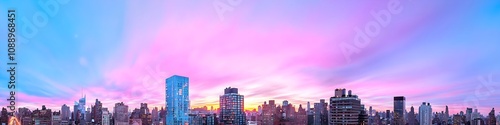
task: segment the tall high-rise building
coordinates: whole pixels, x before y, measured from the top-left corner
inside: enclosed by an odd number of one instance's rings
[[[446,124],[450,124],[449,117],[450,117],[449,113],[448,106],[446,106],[444,115],[443,122],[444,120]]]
[[[147,103],[141,103],[139,115],[143,125],[151,125],[153,123],[152,118],[152,114],[151,114],[147,105]]]
[[[396,125],[405,125],[405,117],[404,119],[405,113],[405,97],[403,96],[398,96],[394,97],[394,108],[393,106],[394,113],[394,117],[393,115],[394,120],[393,124]]]
[[[159,125],[160,123],[160,119],[159,114],[158,107],[154,107],[152,111],[151,110],[152,118],[153,125]]]
[[[143,125],[142,121],[140,117],[141,113],[140,114],[140,109],[135,108],[130,115],[129,119],[129,123],[132,125]]]
[[[367,115],[372,116],[373,116],[373,110],[371,105],[369,108],[369,114]]]
[[[85,125],[86,123],[86,118],[85,120],[86,112],[85,108],[86,102],[86,95],[85,95],[81,98],[80,98],[78,102],[75,101],[74,111],[74,115],[73,119],[78,123],[76,124]]]
[[[229,87],[230,88],[225,88],[224,93],[225,94],[220,96],[220,123],[228,125],[246,125],[246,119],[244,109],[244,96],[239,94],[238,93],[238,89]]]
[[[264,125],[279,124],[279,115],[277,111],[277,106],[276,108],[275,100],[269,100],[269,103],[264,102],[264,104],[262,106],[261,123]]]
[[[373,110],[372,106],[370,106],[368,112],[368,125],[373,125],[374,122],[372,121],[374,121]]]
[[[166,124],[169,125],[183,125],[189,123],[189,115],[190,104],[189,95],[189,79],[190,78],[182,76],[174,75],[166,79],[166,112],[167,110],[166,117]]]
[[[3,107],[2,106],[2,111],[0,113],[0,125],[4,125],[3,124],[7,125],[8,123],[8,116],[9,118],[8,114],[7,109]]]
[[[325,99],[320,99],[320,102],[318,103],[314,103],[314,107],[313,122],[314,125],[323,125],[328,124],[328,103],[326,103]]]
[[[102,111],[102,122],[101,120],[102,125],[111,125],[111,112],[110,114],[108,108],[102,108],[101,113]]]
[[[474,112],[472,114],[472,118],[470,119],[474,120],[480,117],[479,116],[479,115],[477,107],[475,110],[474,108]]]
[[[89,124],[90,125],[92,121],[91,112],[91,108],[87,108],[85,115],[85,121],[86,123],[84,124]]]
[[[61,120],[64,121],[69,121],[70,115],[71,114],[70,107],[65,104],[63,106],[62,104],[61,111]]]
[[[141,103],[140,106],[140,113],[143,114],[149,114],[150,112],[149,107],[148,109],[148,104],[146,103]]]
[[[96,125],[102,124],[102,103],[97,99],[96,98],[95,104],[96,105],[92,106],[91,116],[91,120],[93,123],[94,124],[98,124]]]
[[[361,105],[361,110],[358,116],[358,120],[361,125],[367,125],[368,123],[368,115],[365,107],[363,106],[365,105]]]
[[[390,120],[391,118],[391,116],[390,118],[391,114],[390,110],[386,110],[385,116],[386,120]]]
[[[432,121],[432,109],[430,103],[423,102],[421,106],[419,108],[419,117],[420,125],[431,125]]]
[[[160,124],[164,125],[166,122],[166,113],[167,113],[165,109],[162,107],[161,108],[159,111]]]
[[[337,89],[335,90],[335,94],[334,96],[330,98],[330,117],[329,124],[333,124],[354,125],[363,125],[367,124],[366,112],[363,105],[361,103],[361,99],[359,99],[357,95],[353,95],[351,91],[347,92],[346,94],[346,89]]]
[[[117,125],[129,125],[128,108],[129,107],[122,102],[118,103],[116,103],[113,111],[114,112],[113,115],[114,124]]]
[[[80,119],[81,113],[80,109],[79,111],[79,106],[77,102],[76,101],[73,107],[73,111],[72,115],[71,120],[74,124],[80,124],[80,120],[82,119]]]
[[[306,110],[302,107],[303,106],[299,104],[298,112],[297,113],[296,117],[296,121],[295,123],[299,125],[306,125],[307,123],[307,117]]]
[[[466,118],[465,122],[471,124],[469,123],[473,120],[472,115],[472,108],[467,108],[466,111]]]
[[[373,123],[369,125],[381,125],[382,123],[381,117],[378,112],[375,112],[374,119],[373,118]]]
[[[411,105],[410,111],[407,116],[408,125],[418,125],[418,123],[414,109],[413,105],[412,107]]]
[[[285,100],[284,102],[283,100],[283,104],[280,111],[281,117],[280,119],[281,123],[285,124],[286,123],[293,123],[296,118],[296,112],[295,108],[292,104]]]
[[[111,124],[110,119],[111,119],[111,115],[108,109],[109,108],[102,108],[102,123],[101,121],[102,125],[109,125]]]
[[[34,124],[39,125],[51,125],[52,123],[52,114],[51,109],[47,109],[44,104],[43,106],[42,104],[42,108],[41,110],[37,109],[33,111],[33,118]]]
[[[495,110],[493,107],[492,109],[488,115],[488,119],[487,124],[490,125],[495,125],[497,122],[495,116]]]
[[[307,105],[306,113],[308,113],[309,115],[310,111],[311,108],[310,107],[310,102],[308,100]]]

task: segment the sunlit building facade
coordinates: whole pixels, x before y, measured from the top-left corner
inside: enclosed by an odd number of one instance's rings
[[[368,121],[367,120],[367,115],[363,105],[361,103],[361,99],[359,99],[357,95],[353,95],[351,91],[349,90],[347,94],[345,89],[336,89],[335,92],[335,96],[331,97],[330,100],[330,111],[329,124],[335,125],[339,124],[346,125],[366,125]]]
[[[188,124],[189,122],[189,111],[190,107],[189,92],[189,78],[187,77],[175,75],[166,79],[166,107],[167,111],[166,116],[166,124],[169,125],[181,125]]]
[[[246,125],[246,119],[244,109],[244,96],[239,94],[238,95],[238,90],[239,89],[230,87],[225,89],[224,95],[220,95],[220,122],[221,124],[230,125]]]

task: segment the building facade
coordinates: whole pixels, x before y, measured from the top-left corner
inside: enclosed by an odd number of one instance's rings
[[[51,125],[52,123],[52,114],[51,110],[46,108],[45,105],[43,105],[41,110],[37,109],[33,111],[33,118],[34,124],[39,125]]]
[[[396,125],[405,125],[405,108],[405,97],[403,96],[397,96],[395,97],[394,98],[394,103],[393,108],[394,112],[393,116],[394,120],[393,124]]]
[[[7,125],[8,123],[8,113],[6,108],[2,107],[2,111],[0,113],[0,125],[4,124]]]
[[[414,109],[413,105],[412,107],[411,105],[410,111],[407,116],[408,125],[418,125],[418,123]]]
[[[313,122],[314,125],[324,125],[328,124],[328,103],[326,103],[325,99],[320,99],[320,102],[318,103],[314,103],[314,107]]]
[[[262,124],[265,125],[275,124],[279,124],[279,117],[276,117],[280,114],[277,114],[277,108],[276,110],[277,105],[275,104],[275,100],[268,100],[269,103],[265,102],[264,103],[262,106],[262,108],[261,119],[260,119]]]
[[[116,103],[113,111],[114,112],[113,114],[114,124],[117,125],[128,125],[129,123],[128,110],[128,106],[123,103],[124,102],[119,102],[121,103]]]
[[[102,121],[102,125],[110,125],[111,123],[110,124],[111,116],[111,115],[109,111],[108,112],[108,108],[102,108],[102,119],[101,117]]]
[[[204,113],[191,113],[193,114],[189,114],[189,125],[217,125],[216,118],[216,114]]]
[[[167,110],[166,117],[166,124],[171,125],[183,125],[189,122],[189,115],[188,117],[190,107],[189,92],[189,78],[187,77],[175,75],[166,79],[166,112]]]
[[[52,112],[52,122],[51,120],[52,124],[53,125],[62,125],[61,122],[61,112],[60,111],[58,112]]]
[[[343,125],[366,125],[368,121],[367,120],[367,115],[363,105],[361,103],[361,99],[359,99],[357,95],[353,95],[351,91],[347,92],[346,94],[346,89],[337,89],[335,90],[335,94],[334,96],[330,98],[330,113],[329,124],[332,125],[342,124]]]
[[[69,121],[70,115],[71,114],[70,107],[65,104],[63,106],[62,104],[61,111],[61,120],[64,121]]]
[[[432,109],[430,103],[423,102],[421,106],[419,108],[419,119],[420,125],[431,125],[432,123]]]
[[[246,125],[246,119],[244,109],[244,96],[239,94],[238,95],[238,90],[239,89],[230,87],[225,89],[224,93],[225,94],[220,96],[220,122],[221,124],[230,125]]]
[[[495,116],[495,110],[493,107],[492,109],[488,115],[488,119],[487,124],[490,125],[495,125],[497,122]]]
[[[95,105],[92,106],[91,113],[91,121],[94,125],[95,124],[101,125],[102,123],[102,103],[97,99],[96,98]]]

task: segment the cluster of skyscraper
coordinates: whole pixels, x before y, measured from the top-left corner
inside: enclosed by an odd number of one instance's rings
[[[103,108],[101,102],[96,99],[95,105],[93,105],[89,108],[82,110],[81,105],[84,105],[84,103],[76,103],[73,109],[73,112],[70,111],[70,107],[64,104],[59,111],[53,111],[42,105],[42,109],[37,109],[32,111],[27,108],[19,108],[19,112],[16,112],[15,117],[7,116],[6,109],[2,109],[2,112],[0,116],[0,125],[7,125],[10,121],[8,120],[17,120],[20,124],[25,125],[165,125],[165,117],[160,116],[166,116],[166,110],[163,109],[159,110],[155,107],[150,113],[147,103],[141,103],[140,107],[139,109],[135,108],[132,112],[129,112],[129,107],[122,102],[116,103],[113,109],[113,113],[109,112],[108,108]],[[85,102],[85,97],[81,99],[80,98],[79,102]]]
[[[203,124],[212,124],[243,125],[247,122],[244,109],[244,96],[239,94],[238,93],[238,89],[229,87],[224,90],[224,94],[220,96],[219,105],[219,117],[217,117],[216,113],[204,111],[202,112],[190,112],[189,91],[189,78],[182,76],[175,75],[166,79],[166,109],[167,107],[166,124],[169,125],[173,125],[196,124],[198,123]]]
[[[410,112],[406,112],[405,103],[405,97],[401,96],[395,96],[394,99],[394,108],[393,112],[387,110],[384,112],[380,112],[374,111],[370,106],[369,112],[369,116],[368,125],[384,125],[388,124],[395,125],[500,125],[500,115],[495,117],[495,113],[494,107],[486,118],[478,113],[479,112],[472,113],[472,108],[467,108],[467,114],[464,115],[463,112],[455,114],[450,116],[448,106],[446,106],[445,111],[438,112],[434,112],[430,103],[424,101],[419,107],[417,114],[413,106],[410,108]]]
[[[293,104],[286,100],[280,105],[271,100],[260,105],[257,110],[247,111],[244,110],[244,96],[238,93],[238,89],[230,87],[224,89],[224,93],[219,98],[219,108],[214,110],[213,106],[210,110],[206,107],[200,108],[191,108],[189,96],[189,77],[175,75],[166,79],[165,86],[165,108],[149,110],[147,103],[141,103],[139,108],[129,111],[129,106],[122,102],[116,103],[113,108],[113,113],[103,107],[102,103],[96,99],[94,104],[86,108],[86,97],[84,96],[73,105],[73,112],[70,111],[70,107],[65,104],[57,112],[42,106],[42,109],[37,109],[32,111],[26,108],[19,108],[14,117],[8,116],[5,107],[0,113],[0,125],[6,124],[10,121],[15,120],[24,125],[84,125],[88,124],[97,125],[204,125],[389,125],[494,125],[500,125],[500,115],[495,117],[495,111],[493,108],[486,118],[471,108],[467,108],[465,113],[461,112],[450,116],[447,105],[445,111],[437,112],[433,112],[432,107],[429,102],[424,102],[419,106],[418,113],[416,113],[414,107],[411,107],[409,112],[406,111],[406,99],[403,95],[394,97],[393,111],[388,110],[384,111],[376,111],[370,106],[368,111],[365,107],[358,96],[353,94],[351,90],[341,89],[335,89],[334,94],[328,101],[321,99],[311,107],[308,101],[306,109],[299,104],[297,111]]]
[[[369,124],[373,124],[377,125],[382,124],[406,125],[431,125],[432,113],[432,109],[430,103],[423,102],[421,106],[419,108],[419,113],[421,114],[416,114],[413,106],[409,109],[411,109],[409,113],[407,113],[405,104],[406,100],[407,99],[403,96],[396,96],[395,98],[394,96],[394,101],[393,112],[389,111],[391,110],[387,110],[384,112],[376,112],[370,107],[369,112]],[[373,112],[375,112],[376,113],[374,115]],[[448,110],[445,111],[448,112]],[[443,124],[446,125],[448,124]]]

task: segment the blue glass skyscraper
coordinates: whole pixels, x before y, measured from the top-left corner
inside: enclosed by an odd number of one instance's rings
[[[188,116],[190,103],[189,98],[189,78],[187,77],[175,75],[166,79],[166,110],[167,108],[166,123],[168,125],[184,125],[184,124],[189,122],[189,118]]]
[[[85,125],[86,118],[85,120],[86,113],[85,109],[86,101],[86,95],[84,95],[77,103],[75,100],[75,107],[76,105],[78,109],[74,109],[74,110],[78,110],[79,114],[76,116],[79,116],[80,122],[79,124]],[[76,112],[78,111],[73,111]]]

